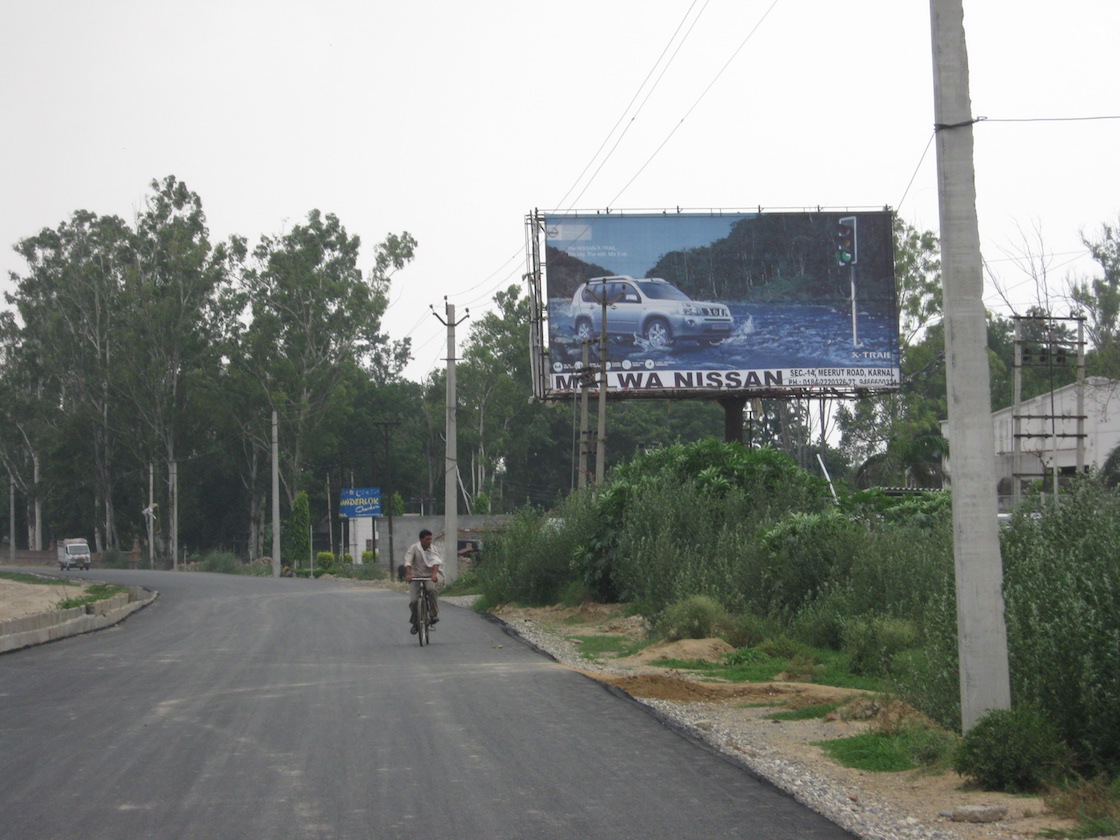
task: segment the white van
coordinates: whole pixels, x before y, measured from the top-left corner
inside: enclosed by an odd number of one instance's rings
[[[85,539],[64,539],[58,543],[57,550],[58,562],[61,570],[69,570],[75,568],[89,570],[91,562],[91,556],[88,544]]]

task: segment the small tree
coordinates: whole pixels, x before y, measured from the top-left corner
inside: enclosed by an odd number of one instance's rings
[[[303,559],[310,558],[310,517],[308,497],[306,491],[302,491],[296,496],[287,523],[287,539],[284,553],[288,564],[296,568],[301,568]]]

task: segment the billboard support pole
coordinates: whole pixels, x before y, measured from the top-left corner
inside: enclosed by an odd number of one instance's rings
[[[598,404],[598,418],[596,438],[596,475],[595,482],[598,487],[604,480],[605,466],[606,408],[606,394],[608,385],[607,376],[607,296],[604,288],[602,295],[601,307],[600,352],[599,366],[600,370]]]
[[[719,397],[719,402],[724,410],[724,430],[725,442],[743,443],[744,411],[747,400],[745,395]]]
[[[589,418],[588,391],[589,351],[589,341],[585,339],[582,343],[582,364],[580,374],[580,399],[581,403],[580,412],[579,452],[577,482],[577,488],[581,490],[586,486],[588,470],[589,438],[588,422]]]

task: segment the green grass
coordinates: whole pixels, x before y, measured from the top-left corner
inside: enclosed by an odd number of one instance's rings
[[[58,586],[79,586],[79,582],[64,578],[48,578],[24,573],[10,572],[0,572],[0,578],[26,584]]]
[[[832,651],[812,649],[810,657],[800,656],[790,658],[768,654],[756,648],[742,648],[729,654],[720,662],[697,660],[659,660],[654,664],[667,668],[698,671],[713,678],[735,682],[768,682],[783,674],[796,681],[839,687],[876,691],[883,691],[884,683],[882,679],[851,674],[847,669],[847,658],[842,654]]]
[[[585,658],[593,659],[605,656],[616,657],[624,657],[632,655],[648,646],[648,642],[643,641],[624,636],[602,635],[592,635],[588,636],[575,635],[566,637],[578,641],[581,655]]]
[[[482,591],[480,583],[477,574],[473,572],[468,572],[458,578],[455,582],[444,587],[441,594],[452,596],[475,595],[480,595]]]
[[[869,772],[899,772],[926,767],[942,768],[948,766],[954,743],[953,736],[940,731],[915,728],[905,728],[894,732],[870,732],[846,738],[815,742],[825,753],[842,765]]]
[[[106,584],[93,584],[88,587],[82,596],[61,600],[58,605],[58,609],[71,609],[107,599],[116,594],[129,591],[125,586]]]
[[[120,592],[128,592],[127,587],[107,584],[92,584],[85,589],[82,595],[72,598],[61,598],[57,606],[58,609],[69,609],[82,606],[106,599]],[[0,579],[26,584],[60,587],[78,587],[82,585],[80,582],[66,578],[42,577],[25,573],[9,572],[0,572]]]

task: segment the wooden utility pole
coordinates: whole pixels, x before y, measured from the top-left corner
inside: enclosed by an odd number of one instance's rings
[[[1002,569],[998,532],[994,434],[991,415],[990,378],[975,190],[973,137],[966,42],[963,21],[963,0],[931,0],[936,137],[947,377],[948,419],[952,482],[952,511],[956,579],[962,730],[967,731],[989,710],[1010,708],[1008,653],[1002,590]]]

